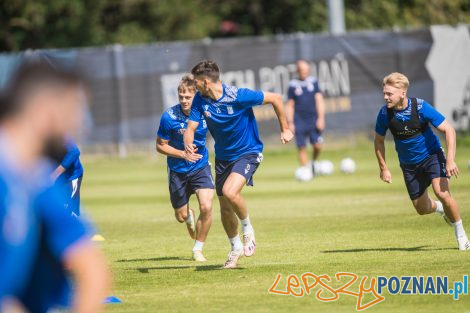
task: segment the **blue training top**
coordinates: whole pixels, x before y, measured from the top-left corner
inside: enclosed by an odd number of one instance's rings
[[[294,118],[294,124],[305,122],[310,123],[313,121],[315,123],[318,117],[316,106],[316,102],[315,95],[321,91],[319,87],[318,82],[313,76],[309,76],[304,80],[296,79],[292,80],[289,84],[288,91],[288,99],[292,99],[295,103]]]
[[[88,237],[84,223],[73,217],[63,208],[64,200],[61,193],[53,185],[50,178],[51,167],[48,162],[39,162],[35,165],[34,170],[25,171],[11,153],[7,140],[0,133],[0,269],[0,301],[6,297],[14,297],[21,301],[28,311],[35,312],[45,312],[56,306],[66,306],[70,304],[71,296],[70,280],[62,264],[67,251],[78,242]]]
[[[80,161],[80,151],[78,147],[74,141],[70,139],[66,139],[66,145],[65,145],[67,152],[60,164],[60,165],[67,170],[58,177],[57,181],[63,182],[67,182],[80,177],[83,176],[83,167]]]
[[[413,138],[403,139],[394,138],[396,151],[397,151],[399,160],[401,164],[417,164],[421,162],[430,155],[442,149],[439,139],[429,126],[423,133]],[[438,112],[438,111],[425,101],[421,99],[417,99],[417,107],[419,119],[423,122],[430,122],[436,129],[446,118]],[[375,130],[378,135],[385,136],[389,126],[389,120],[387,114],[387,107],[385,104],[380,110],[377,118]],[[405,121],[409,121],[412,116],[410,99],[408,99],[408,104],[406,108],[402,110],[393,110],[394,117],[399,120]]]
[[[263,144],[260,140],[256,121],[252,107],[263,104],[264,99],[264,95],[262,91],[256,91],[244,88],[239,88],[222,84],[223,88],[223,93],[220,99],[216,100],[202,96],[198,91],[194,97],[190,116],[190,120],[198,122],[205,116],[209,130],[215,141],[215,155],[217,160],[232,161],[244,154],[251,153],[261,153],[263,149]]]
[[[165,140],[169,140],[169,145],[179,150],[184,150],[184,142],[183,137],[186,130],[189,117],[182,112],[181,105],[177,104],[165,111],[161,118],[159,127],[157,132],[157,136]],[[207,126],[204,118],[198,120],[199,124],[194,136],[194,143],[198,149],[197,153],[203,156],[201,159],[194,163],[189,162],[181,158],[167,156],[167,163],[170,170],[180,173],[188,173],[203,167],[208,163],[208,152],[206,145]]]

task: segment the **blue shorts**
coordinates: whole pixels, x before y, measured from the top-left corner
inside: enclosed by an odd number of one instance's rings
[[[174,209],[178,209],[187,204],[188,204],[190,196],[198,189],[214,189],[214,183],[213,178],[211,172],[211,167],[209,163],[201,168],[189,173],[180,173],[169,170],[168,174],[170,197],[171,202]]]
[[[238,159],[231,161],[215,160],[216,186],[216,191],[218,196],[223,196],[223,187],[229,175],[233,172],[237,173],[245,177],[246,181],[246,185],[253,186],[253,176],[263,159],[262,153],[249,153],[239,157]]]
[[[420,197],[431,183],[434,178],[447,177],[446,168],[446,159],[442,150],[441,150],[433,154],[432,154],[420,163],[411,165],[402,164],[400,165],[403,172],[405,183],[411,200],[414,200]]]
[[[67,182],[66,189],[66,194],[67,200],[65,204],[64,205],[67,210],[69,210],[72,215],[80,216],[80,192],[81,184],[83,176],[76,178]]]
[[[306,138],[308,138],[311,144],[323,143],[323,141],[322,132],[315,127],[311,125],[307,125],[304,123],[296,123],[295,126],[295,132],[296,144],[298,148],[305,147],[306,145]]]

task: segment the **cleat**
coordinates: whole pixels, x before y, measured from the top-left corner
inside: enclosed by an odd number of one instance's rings
[[[197,262],[205,262],[208,260],[203,256],[202,251],[198,250],[197,251],[193,251],[192,254],[192,259]]]
[[[240,257],[242,256],[243,252],[242,250],[236,251],[233,250],[229,252],[227,261],[225,263],[223,267],[223,268],[228,269],[232,269],[237,267],[237,263]]]
[[[248,257],[252,256],[255,252],[256,248],[256,244],[255,237],[254,233],[248,233],[243,235],[244,253],[244,255]]]
[[[189,214],[191,218],[191,219],[190,223],[186,223],[187,229],[190,236],[193,240],[195,239],[196,231],[196,224],[195,220],[194,211],[191,209],[189,209]]]
[[[465,237],[459,238],[457,240],[458,242],[459,250],[463,251],[468,250],[470,250],[470,242],[466,235]]]

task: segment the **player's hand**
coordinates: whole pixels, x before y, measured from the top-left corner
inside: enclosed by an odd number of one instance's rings
[[[198,150],[195,144],[189,144],[185,145],[185,153],[191,155],[196,154],[197,150]]]
[[[380,175],[381,180],[387,183],[392,183],[392,177],[391,172],[387,169],[383,170],[381,170]]]
[[[459,170],[457,164],[452,160],[447,160],[446,163],[446,172],[448,177],[450,177],[454,176],[457,178],[459,174]]]
[[[282,132],[281,133],[281,140],[282,144],[285,144],[292,140],[294,136],[291,130],[289,129],[287,129]]]
[[[190,154],[185,151],[184,150],[183,157],[187,162],[194,163],[201,159],[203,156],[200,154],[194,153]]]
[[[316,126],[316,127],[319,131],[323,131],[325,127],[325,120],[323,119],[317,119]]]

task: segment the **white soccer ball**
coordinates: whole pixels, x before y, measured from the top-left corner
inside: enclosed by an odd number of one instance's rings
[[[297,169],[295,172],[295,178],[300,181],[303,182],[305,182],[310,181],[313,177],[311,167],[307,166],[303,166],[298,168]]]
[[[334,170],[334,165],[331,161],[327,160],[323,160],[319,162],[320,167],[319,171],[320,170],[318,174],[321,175],[329,175],[333,174]]]
[[[350,174],[355,172],[356,168],[356,163],[350,158],[346,158],[341,161],[340,168],[343,173]]]

